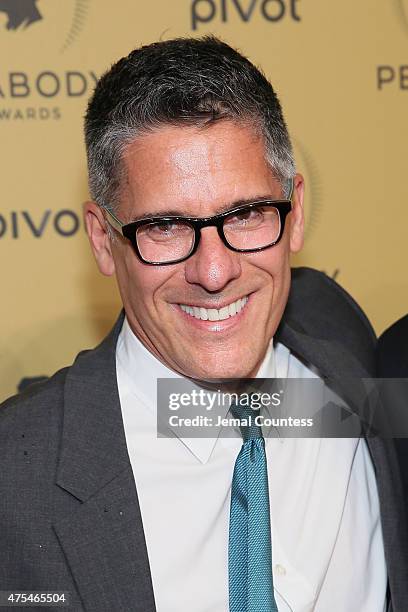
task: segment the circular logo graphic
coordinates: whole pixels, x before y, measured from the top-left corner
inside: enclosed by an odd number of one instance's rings
[[[317,166],[312,156],[301,142],[294,138],[292,140],[294,145],[297,167],[300,173],[304,175],[306,192],[305,195],[305,238],[309,239],[319,223],[322,200],[322,188]]]
[[[55,2],[55,0],[0,0],[0,46],[5,43],[9,52],[17,51],[22,48],[31,53],[33,48],[38,52],[39,44],[49,50],[56,50],[62,53],[66,51],[77,39],[82,30],[87,16],[90,0],[64,0],[64,2]]]
[[[394,0],[394,5],[395,11],[399,22],[403,28],[408,35],[408,0]]]

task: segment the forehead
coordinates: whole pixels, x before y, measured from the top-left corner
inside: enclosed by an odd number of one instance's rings
[[[280,186],[265,159],[265,150],[263,140],[253,129],[230,122],[220,122],[207,127],[163,126],[134,140],[127,148],[123,157],[125,174],[121,213],[130,216],[135,215],[167,213],[170,209],[177,213],[198,216],[211,215],[227,205],[242,200],[261,197],[280,197]]]

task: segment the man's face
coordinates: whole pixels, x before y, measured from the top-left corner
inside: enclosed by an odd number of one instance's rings
[[[195,254],[185,261],[174,265],[150,266],[140,262],[128,241],[120,237],[109,243],[100,211],[95,205],[86,209],[88,231],[99,266],[103,273],[110,274],[115,271],[125,310],[132,330],[151,352],[169,367],[187,376],[201,379],[236,378],[255,376],[280,320],[287,300],[290,282],[289,253],[301,248],[303,229],[302,201],[303,181],[298,174],[295,181],[294,210],[288,215],[284,234],[278,245],[260,252],[244,254],[231,251],[221,241],[214,226],[202,229],[199,247]],[[127,176],[117,216],[126,223],[139,216],[163,214],[170,210],[186,216],[207,217],[232,207],[239,201],[264,198],[282,199],[281,187],[264,159],[264,142],[248,128],[226,121],[205,128],[164,126],[156,131],[137,138],[127,149],[124,158]],[[183,310],[181,306],[218,310],[235,303],[240,311],[227,319],[215,321],[198,319]]]

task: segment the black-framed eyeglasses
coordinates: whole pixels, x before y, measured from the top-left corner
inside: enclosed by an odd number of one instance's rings
[[[217,228],[218,235],[226,247],[236,252],[249,253],[260,251],[275,246],[283,235],[286,217],[292,208],[293,181],[291,179],[289,199],[255,201],[229,210],[214,216],[202,218],[179,216],[148,217],[126,224],[122,223],[110,210],[104,208],[108,223],[123,236],[130,241],[138,257],[143,263],[151,265],[167,265],[183,262],[195,253],[199,245],[202,228],[213,226]]]

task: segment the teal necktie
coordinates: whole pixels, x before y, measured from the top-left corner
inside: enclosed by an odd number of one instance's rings
[[[260,410],[253,410],[250,406],[234,405],[230,406],[233,418],[239,418],[242,424],[240,428],[243,439],[243,444],[235,464],[232,483],[229,536],[229,612],[279,612],[274,597],[272,569],[272,555],[269,498],[265,443],[260,426],[256,425],[254,421]],[[250,419],[247,426],[241,420]]]

